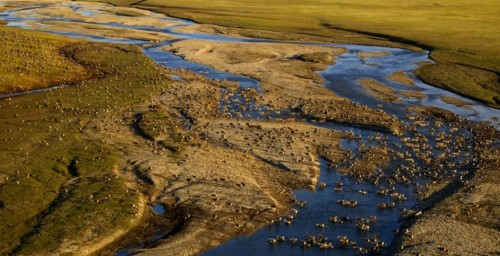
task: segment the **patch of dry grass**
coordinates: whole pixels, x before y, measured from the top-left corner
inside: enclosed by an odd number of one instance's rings
[[[410,86],[414,86],[414,82],[412,78],[410,77],[405,73],[400,71],[395,71],[397,72],[392,73],[388,78],[393,81],[398,83]]]
[[[407,90],[399,92],[399,94],[405,97],[410,98],[423,99],[427,98],[427,96],[423,93],[419,91],[416,91]]]
[[[397,96],[392,88],[377,81],[378,80],[370,79],[360,79],[358,82],[363,86],[364,90],[374,97],[375,97],[384,101],[391,102],[396,102],[401,100],[401,98]]]
[[[68,45],[75,44],[75,40],[53,35],[0,26],[0,55],[3,59],[0,63],[0,93],[18,91],[52,86],[79,81],[92,77],[92,72],[83,66],[73,61],[70,56],[65,56],[61,49]]]
[[[462,100],[454,97],[442,96],[441,95],[441,100],[449,104],[451,104],[460,107],[466,106],[475,105],[474,103],[467,101]]]
[[[358,52],[357,55],[360,59],[372,58],[377,57],[383,57],[391,55],[387,52]]]

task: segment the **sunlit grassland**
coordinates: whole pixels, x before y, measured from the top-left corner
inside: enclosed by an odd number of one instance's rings
[[[54,86],[86,79],[92,75],[88,70],[62,55],[61,48],[64,46],[75,42],[75,40],[70,39],[48,34],[42,34],[31,31],[22,30],[6,27],[0,27],[0,54],[1,58],[0,65],[0,92],[13,91],[18,91],[42,87]]]
[[[147,0],[137,2],[137,6],[157,10],[174,16],[191,19],[199,22],[234,27],[289,32],[312,35],[319,35],[335,42],[385,45],[385,41],[366,40],[374,36],[387,37],[392,40],[417,45],[432,51],[431,57],[438,63],[419,71],[418,75],[423,79],[436,85],[479,100],[496,107],[500,107],[500,85],[498,74],[500,70],[500,2],[488,0],[469,1],[425,0],[409,1],[387,0],[378,1],[360,0],[279,0],[275,1],[257,0],[217,0],[213,1],[195,0]],[[113,4],[126,5],[132,1],[110,0]],[[364,33],[366,37],[351,36],[348,32]]]
[[[197,144],[186,131],[180,128],[178,124],[162,112],[158,110],[151,110],[140,114],[137,118],[138,120],[137,127],[142,136],[153,141],[157,141],[159,145],[170,151],[173,155],[177,156],[183,152],[187,146],[192,146]]]
[[[168,83],[154,62],[143,55],[137,46],[99,44],[76,41],[64,48],[64,55],[72,59],[80,66],[105,76],[98,79],[87,80],[83,85],[53,91],[0,100],[0,188],[0,254],[53,254],[69,248],[82,248],[96,243],[120,230],[128,230],[136,221],[140,195],[117,170],[123,162],[122,155],[105,142],[92,136],[88,126],[92,121],[110,117],[120,109],[126,109],[149,98],[151,93],[158,92],[162,86]],[[29,32],[35,37],[50,37],[43,33]],[[8,55],[0,58],[11,58],[16,56]]]

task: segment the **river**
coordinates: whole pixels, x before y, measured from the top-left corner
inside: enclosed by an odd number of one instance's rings
[[[425,169],[424,164],[414,154],[405,158],[391,161],[389,167],[378,171],[382,182],[375,184],[364,182],[360,183],[353,177],[341,175],[335,170],[341,166],[330,167],[328,162],[322,159],[320,182],[327,184],[326,188],[317,187],[316,191],[302,190],[295,193],[297,201],[308,201],[304,208],[300,203],[293,207],[299,212],[294,215],[293,225],[288,225],[282,221],[266,227],[247,237],[238,237],[205,253],[205,255],[323,255],[355,255],[363,248],[351,245],[343,247],[338,238],[345,236],[359,245],[363,245],[367,239],[376,237],[388,245],[392,242],[395,233],[400,229],[402,210],[418,207],[420,201],[415,192],[432,179],[425,175],[412,177],[410,184],[399,183],[391,185],[388,177],[401,172],[400,167],[413,160],[416,169]],[[408,119],[406,107],[418,105],[439,107],[453,112],[467,120],[489,122],[498,129],[500,124],[496,118],[500,116],[500,111],[447,91],[426,84],[412,74],[420,62],[429,61],[428,52],[418,52],[405,49],[345,44],[296,42],[302,44],[330,47],[341,47],[347,49],[345,53],[336,58],[335,64],[320,73],[325,82],[321,85],[350,100],[374,108],[382,107],[384,111],[397,117],[404,122],[412,122]],[[175,37],[175,39],[153,43],[141,40],[86,35],[76,32],[54,32],[49,25],[37,26],[37,29],[76,38],[84,38],[92,41],[133,44],[140,46],[145,54],[162,66],[172,69],[186,69],[212,79],[225,80],[238,82],[241,88],[254,88],[262,94],[259,81],[245,76],[220,71],[205,65],[187,61],[173,53],[164,51],[158,48],[182,40],[190,39],[240,43],[294,43],[262,39],[239,38],[212,34],[179,32],[179,28],[196,24],[191,21],[163,16],[156,19],[173,24],[163,27],[125,25],[118,23],[104,23],[86,22],[81,19],[57,18],[58,21],[98,24],[118,28],[164,33]],[[0,18],[7,21],[9,26],[33,29],[32,25],[54,20],[54,17],[45,17],[38,15],[19,15],[20,11],[45,9],[56,6],[69,7],[76,13],[89,17],[100,14],[99,5],[85,5],[74,2],[64,2],[53,4],[31,4],[1,13]],[[360,139],[342,142],[343,147],[354,152],[354,160],[360,157],[358,150],[360,144],[377,146],[381,143],[372,138],[382,136],[389,145],[402,145],[401,137],[332,123],[316,124],[320,126],[336,130],[350,130]],[[364,78],[372,78],[384,83],[396,91],[413,90],[425,94],[426,99],[402,98],[400,102],[389,103],[376,99],[365,92],[357,80]],[[290,238],[305,239],[305,236],[327,237],[334,242],[335,249],[305,248],[288,242]],[[379,209],[378,204],[387,201],[387,196],[377,193],[382,186],[392,187],[392,191],[407,196],[392,209]],[[411,87],[399,84],[388,79],[389,75],[397,71],[403,72],[415,80],[415,85]],[[457,107],[441,100],[441,96],[448,96],[475,103],[467,108]],[[461,154],[450,161],[461,162],[471,152],[461,144],[452,144],[451,147]],[[266,111],[265,107],[255,106],[248,109],[246,114],[252,119],[264,118],[259,113]],[[450,128],[445,125],[432,132],[429,127],[419,127],[419,134],[450,133]],[[471,166],[466,164],[459,167],[455,173],[442,173],[452,178],[466,175]],[[387,56],[360,59],[358,52],[387,52]],[[116,255],[130,255],[137,249],[145,247],[145,243],[120,250]],[[2,95],[1,97],[18,96],[27,93],[38,93],[48,90],[61,89],[59,87]],[[345,207],[338,203],[339,199],[357,201],[358,206],[353,209]],[[376,221],[370,221],[370,230],[360,230],[356,224],[370,219],[376,217]],[[279,242],[275,245],[268,244],[268,239],[284,236],[287,242]],[[470,139],[471,134],[464,129],[459,129],[451,132]],[[334,216],[344,219],[343,223],[334,223],[328,220]],[[398,152],[406,152],[410,150],[405,146],[391,148]],[[436,155],[443,153],[445,149],[432,149]],[[155,211],[162,215],[163,208],[156,206]],[[292,115],[289,111],[284,110],[281,117]],[[341,184],[341,189],[336,190],[332,188]],[[430,138],[430,144],[435,145],[436,141]],[[381,253],[387,253],[387,249],[381,248]],[[237,93],[232,97],[241,97]],[[155,241],[162,238],[156,236]],[[221,108],[226,103],[221,102]],[[231,110],[235,106],[228,106]]]

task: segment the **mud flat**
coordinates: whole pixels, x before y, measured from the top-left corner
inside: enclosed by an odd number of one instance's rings
[[[309,100],[304,100],[301,105],[299,105],[292,110],[297,111],[303,116],[321,122],[330,122],[348,125],[352,126],[394,133],[395,134],[401,134],[404,129],[402,123],[395,117],[386,113],[381,110],[375,110],[359,104],[355,104],[346,99],[313,99]]]
[[[349,156],[349,152],[342,149],[339,144],[340,139],[345,138],[351,138],[353,134],[346,132],[336,132],[321,128],[316,128],[310,125],[292,121],[276,122],[258,122],[223,120],[216,119],[210,122],[202,122],[194,129],[200,131],[201,135],[210,141],[224,144],[231,148],[235,148],[255,156],[269,163],[302,176],[305,180],[310,179],[314,187],[319,175],[319,155],[335,164],[340,162]]]
[[[215,42],[192,40],[184,40],[165,47],[163,49],[174,53],[188,60],[208,65],[220,70],[258,79],[264,92],[261,101],[265,104],[271,104],[278,109],[285,108],[298,101],[306,95],[310,97],[334,97],[332,92],[316,85],[322,83],[321,77],[316,72],[327,68],[334,56],[344,53],[346,49],[340,48],[305,46],[289,44],[289,45],[266,43],[260,44]],[[307,54],[321,54],[326,55],[326,61],[307,59]]]

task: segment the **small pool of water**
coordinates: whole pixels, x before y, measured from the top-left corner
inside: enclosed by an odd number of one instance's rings
[[[165,207],[161,204],[155,204],[152,208],[155,213],[160,215],[164,215],[165,213]]]

